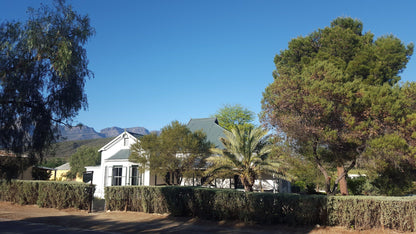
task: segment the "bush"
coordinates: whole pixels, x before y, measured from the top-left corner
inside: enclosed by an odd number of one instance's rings
[[[38,183],[33,181],[22,181],[16,180],[9,183],[4,180],[0,182],[0,200],[4,201],[8,201],[22,205],[31,204],[36,204],[38,196]]]
[[[65,208],[89,209],[90,199],[95,190],[95,187],[88,184],[69,182],[39,181],[27,181],[13,180],[10,182],[0,181],[0,200],[20,204],[36,204],[40,207],[56,208],[60,209]]]
[[[363,195],[364,187],[368,182],[367,182],[367,178],[364,176],[358,176],[360,177],[352,178],[347,178],[347,182],[349,194],[356,195]]]
[[[197,217],[206,219],[217,220],[237,220],[246,222],[261,223],[287,223],[296,225],[303,224],[324,224],[326,215],[325,204],[325,196],[312,196],[288,194],[256,193],[249,193],[228,189],[213,189],[190,187],[168,186],[156,187],[134,186],[114,186],[105,188],[106,209],[113,210],[138,211],[152,213],[169,213],[175,216]]]
[[[328,225],[339,225],[347,227],[352,227],[357,229],[388,228],[403,231],[416,231],[416,198],[412,197],[390,197],[358,196],[348,196],[344,197],[336,196],[331,196],[327,198],[328,216]]]
[[[388,228],[403,231],[416,231],[416,197],[383,197],[349,196],[342,197],[334,196],[288,194],[258,193],[249,193],[228,189],[212,189],[196,187],[163,186],[159,187],[135,186],[112,186],[105,189],[107,209],[115,210],[138,211],[152,213],[169,213],[175,216],[196,217],[213,220],[236,220],[251,223],[264,223],[273,224],[280,223],[294,225],[340,225],[350,228],[364,229],[379,228]]]

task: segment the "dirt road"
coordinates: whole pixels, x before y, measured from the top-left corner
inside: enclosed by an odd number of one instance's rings
[[[0,222],[5,222],[13,220],[19,220],[31,223],[42,223],[55,225],[70,228],[75,228],[85,230],[89,230],[122,233],[135,233],[139,232],[150,233],[278,233],[307,233],[316,234],[321,233],[325,234],[332,233],[362,233],[366,234],[373,233],[400,233],[389,230],[374,230],[360,231],[350,230],[340,227],[292,227],[281,225],[247,225],[243,223],[229,222],[219,222],[189,218],[170,217],[169,215],[151,214],[136,212],[102,212],[90,213],[73,209],[67,209],[61,210],[49,208],[39,208],[35,205],[25,205],[27,206],[14,205],[8,202],[0,202]]]

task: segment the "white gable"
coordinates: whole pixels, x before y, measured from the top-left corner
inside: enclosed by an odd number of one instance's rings
[[[122,133],[107,144],[101,148],[100,147],[99,152],[108,150],[109,149],[115,147],[117,147],[119,143],[125,144],[125,139],[128,139],[128,147],[129,149],[130,145],[135,143],[138,139],[129,133],[129,132],[126,131]]]
[[[113,182],[112,171],[113,173],[113,167],[120,167],[122,172],[121,177],[120,185],[127,185],[131,184],[131,170],[132,165],[137,165],[137,163],[133,163],[128,161],[125,156],[129,154],[129,150],[132,144],[134,144],[139,140],[134,136],[126,131],[116,137],[111,141],[100,149],[99,150],[101,157],[101,165],[94,167],[85,167],[90,171],[94,171],[93,178],[93,182],[96,186],[95,196],[104,198],[104,188],[107,186],[111,186]],[[116,156],[123,152],[123,158],[118,157]],[[109,159],[113,157],[110,161]]]
[[[101,165],[104,165],[105,160],[113,156],[119,151],[125,149],[130,149],[130,146],[138,141],[138,139],[131,134],[127,132],[124,132],[118,136],[100,149],[99,148],[99,152],[101,152]]]

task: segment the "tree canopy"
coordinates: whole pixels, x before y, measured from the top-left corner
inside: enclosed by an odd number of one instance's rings
[[[177,121],[173,121],[162,129],[159,136],[154,133],[141,137],[139,141],[131,146],[131,154],[128,161],[130,161],[139,163],[141,171],[148,169],[153,173],[163,176],[169,175],[166,179],[166,184],[180,184],[184,176],[188,177],[192,177],[194,173],[198,173],[197,168],[203,167],[206,158],[209,154],[211,143],[206,139],[206,135],[201,131],[191,132],[186,125],[182,124]]]
[[[254,112],[253,112],[242,106],[238,104],[234,105],[226,104],[228,105],[225,105],[216,112],[216,113],[212,116],[217,118],[219,125],[228,130],[230,130],[235,127],[238,126],[254,127],[253,121],[254,121],[255,116]]]
[[[267,131],[264,131],[259,128],[246,128],[243,126],[231,128],[231,132],[225,131],[226,138],[220,138],[220,139],[226,149],[212,148],[211,151],[215,154],[206,159],[210,164],[205,174],[211,178],[227,176],[233,175],[237,175],[242,183],[246,191],[252,192],[255,180],[264,172],[278,172],[278,164],[271,162],[268,158],[273,146],[268,140]]]
[[[0,24],[0,146],[17,154],[26,153],[31,156],[42,155],[42,151],[56,139],[56,124],[71,124],[73,119],[81,108],[87,108],[87,98],[83,88],[87,78],[92,77],[92,73],[88,68],[88,61],[85,46],[88,39],[94,34],[94,30],[90,25],[89,17],[80,15],[62,1],[55,1],[52,8],[45,5],[36,10],[29,8],[29,19],[25,22],[5,21]]]
[[[84,146],[79,147],[76,152],[70,157],[69,161],[71,169],[70,170],[67,175],[67,177],[72,179],[77,177],[77,175],[80,176],[86,171],[85,167],[88,166],[93,166],[100,165],[101,161],[101,156],[99,152],[98,153],[98,148],[95,148]]]
[[[263,93],[261,121],[269,127],[284,135],[306,158],[315,163],[325,178],[327,193],[335,193],[338,183],[345,178],[348,171],[356,165],[357,159],[363,155],[371,139],[383,136],[388,133],[397,134],[398,124],[414,111],[414,102],[405,99],[404,90],[398,83],[400,79],[399,73],[403,71],[413,52],[413,44],[405,45],[397,38],[391,35],[381,37],[374,40],[374,35],[369,32],[362,34],[363,25],[361,21],[343,17],[333,20],[330,26],[313,32],[307,36],[295,38],[289,42],[288,48],[276,55],[274,61],[277,69],[273,72],[274,80]],[[331,177],[328,171],[328,167],[335,167],[339,168],[337,178],[331,181]],[[331,183],[335,186],[330,187]]]

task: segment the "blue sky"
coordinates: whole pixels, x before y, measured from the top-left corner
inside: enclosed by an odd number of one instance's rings
[[[391,33],[407,44],[416,42],[416,1],[378,1],[374,0],[334,1],[276,1],[212,0],[208,1],[196,0],[189,1],[163,0],[142,1],[66,0],[80,13],[89,15],[96,33],[87,44],[88,59],[95,78],[87,81],[86,90],[89,105],[88,110],[80,112],[75,121],[93,127],[98,131],[106,127],[116,126],[124,128],[139,126],[145,127],[150,130],[158,130],[175,119],[185,124],[192,118],[200,118],[209,117],[225,104],[240,104],[258,114],[261,110],[262,92],[273,79],[271,74],[274,68],[273,58],[280,51],[286,49],[289,41],[299,36],[304,36],[319,28],[327,27],[332,20],[340,16],[357,18],[364,23],[364,32],[371,31],[377,37]],[[0,0],[0,20],[25,20],[27,6],[37,7],[41,1],[31,0]],[[416,60],[413,56],[402,75],[402,81],[416,81]],[[50,0],[41,2],[49,4]]]

